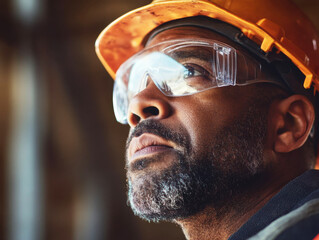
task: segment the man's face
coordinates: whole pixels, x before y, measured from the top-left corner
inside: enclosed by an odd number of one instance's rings
[[[192,95],[180,97],[168,97],[162,94],[152,82],[147,88],[135,96],[130,102],[128,119],[131,129],[127,144],[126,159],[128,183],[128,200],[135,214],[149,220],[169,220],[185,218],[199,212],[209,205],[216,207],[239,191],[263,169],[263,146],[266,133],[266,126],[267,116],[264,108],[260,102],[254,100],[256,86],[252,85],[241,87],[228,87],[211,89]],[[147,46],[151,46],[167,39],[181,39],[195,36],[218,40],[231,45],[228,40],[208,30],[192,27],[180,27],[162,32],[152,39]]]

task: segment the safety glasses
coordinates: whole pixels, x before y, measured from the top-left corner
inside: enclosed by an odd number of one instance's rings
[[[151,47],[146,48],[123,63],[117,72],[114,86],[113,97],[113,103],[114,111],[117,121],[123,124],[127,124],[128,107],[132,98],[146,88],[152,81],[165,96],[176,97],[191,95],[210,89],[218,87],[233,86],[239,86],[261,82],[269,82],[279,84],[274,78],[268,75],[262,64],[249,55],[230,46],[224,43],[213,40],[201,39],[186,39],[181,40],[173,40],[165,41]]]

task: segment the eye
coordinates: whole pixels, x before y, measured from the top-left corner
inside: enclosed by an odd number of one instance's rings
[[[185,79],[194,77],[198,77],[200,76],[204,77],[209,75],[208,71],[206,70],[202,67],[198,65],[194,64],[185,64],[184,66],[185,68],[184,73],[184,77]]]
[[[184,64],[184,69],[185,67],[184,73],[184,77],[185,81],[187,79],[194,78],[198,77],[209,78],[209,72],[204,68],[196,64]]]
[[[188,64],[183,64],[184,68],[184,79],[183,79],[187,86],[189,86],[198,90],[204,89],[206,88],[210,88],[213,84],[215,82],[213,77],[208,70],[201,66],[193,63],[186,63]]]

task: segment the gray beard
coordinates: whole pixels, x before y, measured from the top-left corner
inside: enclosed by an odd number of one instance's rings
[[[186,149],[190,149],[190,152],[175,152],[178,160],[168,168],[158,172],[150,172],[134,179],[133,183],[128,176],[128,203],[136,215],[148,221],[171,221],[186,218],[199,212],[209,205],[216,208],[221,205],[238,193],[263,170],[263,143],[266,133],[266,113],[261,111],[256,107],[251,107],[242,117],[229,126],[226,127],[217,133],[214,142],[202,147],[203,151],[199,152],[194,152],[187,142],[186,137],[180,136],[175,138],[178,144],[184,144]],[[163,132],[163,126],[154,122],[149,122],[144,126],[151,129],[158,129],[158,132]],[[138,166],[139,171],[148,165],[146,164],[154,159],[148,158]]]

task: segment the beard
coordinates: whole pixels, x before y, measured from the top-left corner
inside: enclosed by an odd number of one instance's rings
[[[187,218],[201,211],[209,205],[216,209],[244,190],[263,169],[263,144],[266,133],[266,112],[255,105],[250,107],[248,111],[231,124],[219,130],[212,142],[201,147],[201,150],[196,150],[191,146],[190,141],[181,129],[173,131],[154,120],[147,120],[140,123],[131,134],[128,140],[128,144],[133,137],[141,135],[145,132],[152,133],[178,144],[185,150],[173,152],[177,160],[165,169],[158,171],[152,171],[139,175],[133,179],[129,176],[130,172],[139,171],[147,168],[148,164],[156,160],[156,158],[145,158],[128,167],[128,203],[131,207],[135,215],[149,221],[170,221]]]

